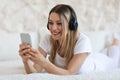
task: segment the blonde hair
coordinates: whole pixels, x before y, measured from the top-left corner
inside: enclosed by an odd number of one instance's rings
[[[78,30],[77,29],[75,30],[70,30],[68,26],[70,25],[69,24],[69,22],[71,18],[71,11],[66,6],[60,5],[55,6],[50,12],[49,15],[53,12],[57,13],[60,17],[62,24],[62,29],[63,29],[61,38],[58,40],[52,40],[54,39],[50,38],[51,45],[50,58],[50,60],[53,64],[54,62],[54,61],[56,54],[57,50],[59,53],[64,53],[64,56],[63,56],[65,59],[66,64],[68,64],[72,57],[73,57],[74,53],[74,49],[77,39]],[[66,22],[68,22],[68,25],[67,27],[66,25]]]

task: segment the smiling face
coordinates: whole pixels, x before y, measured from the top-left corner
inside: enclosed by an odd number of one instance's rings
[[[57,40],[61,38],[62,34],[62,23],[60,17],[57,13],[54,12],[50,14],[48,23],[49,29],[51,33],[52,38],[55,40]]]

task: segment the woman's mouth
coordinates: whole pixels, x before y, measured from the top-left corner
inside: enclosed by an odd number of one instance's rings
[[[52,38],[57,39],[59,39],[61,35],[61,33],[59,32],[52,32]]]

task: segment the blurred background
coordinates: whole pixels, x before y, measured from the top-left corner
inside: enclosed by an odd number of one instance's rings
[[[109,31],[113,32],[118,31],[120,32],[120,0],[0,0],[0,37],[2,33],[15,33],[33,31],[37,31],[44,27],[45,28],[46,28],[49,11],[51,10],[51,8],[57,4],[68,4],[72,6],[75,10],[79,24],[79,30],[83,32],[84,31]]]

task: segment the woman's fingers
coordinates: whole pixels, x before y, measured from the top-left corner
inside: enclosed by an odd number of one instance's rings
[[[20,44],[19,48],[20,46],[20,50],[22,50],[32,47],[30,45],[23,43],[24,44]]]
[[[38,51],[32,48],[30,48],[30,51],[36,54],[38,53]]]
[[[19,52],[20,56],[24,56],[22,57],[26,56],[33,60],[35,60],[39,58],[40,56],[39,51],[34,49],[31,47],[25,44],[22,44],[21,43]]]
[[[30,53],[30,49],[28,48],[29,49],[20,50],[22,51],[19,50],[20,55],[26,55],[29,51]]]
[[[28,55],[30,55],[32,57],[36,57],[36,53],[34,53],[30,51],[29,50]]]
[[[36,57],[36,54],[37,56],[39,52],[36,50],[32,48],[30,48],[29,52],[28,52],[31,56]]]
[[[30,45],[24,44],[20,44],[19,54],[22,55],[24,55],[29,51]]]

